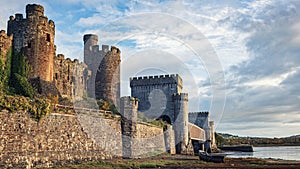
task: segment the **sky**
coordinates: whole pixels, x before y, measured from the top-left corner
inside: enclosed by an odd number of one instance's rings
[[[45,9],[45,15],[50,19],[54,20],[56,26],[55,43],[57,47],[57,54],[61,53],[68,57],[83,61],[83,35],[91,33],[99,35],[99,45],[105,44],[117,46],[121,51],[121,95],[130,95],[128,77],[163,74],[178,74],[182,77],[184,84],[183,92],[189,93],[189,110],[194,112],[199,111],[210,111],[211,120],[215,121],[216,131],[244,136],[282,137],[300,134],[300,15],[300,2],[296,0],[264,0],[260,1],[244,0],[220,0],[180,0],[176,1],[158,0],[154,1],[135,0],[131,1],[117,0],[104,1],[100,0],[68,0],[60,1],[2,0],[0,8],[0,29],[6,29],[8,17],[17,13],[25,13],[25,6],[29,3],[41,4]]]

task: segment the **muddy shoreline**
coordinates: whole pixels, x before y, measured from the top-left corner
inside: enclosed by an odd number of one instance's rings
[[[172,169],[183,168],[250,168],[273,168],[277,169],[288,168],[300,168],[300,161],[295,161],[276,159],[270,159],[248,158],[236,158],[226,157],[225,163],[216,163],[200,161],[199,157],[195,156],[181,155],[173,155],[165,154],[163,155],[139,159],[128,159],[116,158],[108,160],[101,161],[95,162],[91,162],[74,165],[70,165],[63,167],[54,167],[58,169],[77,168],[75,169],[88,168],[96,169],[101,168],[101,169],[122,168],[168,168]]]

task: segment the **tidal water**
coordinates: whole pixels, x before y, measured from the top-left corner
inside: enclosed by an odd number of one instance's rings
[[[254,152],[248,153],[250,152],[226,152],[227,156],[230,157],[235,157],[237,158],[242,157],[246,157],[265,158],[283,159],[286,160],[300,160],[300,146],[279,146],[277,147],[254,147]]]

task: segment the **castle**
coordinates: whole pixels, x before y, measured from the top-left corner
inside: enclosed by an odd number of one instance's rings
[[[170,75],[149,76],[139,77],[134,77],[130,78],[131,96],[139,100],[138,110],[142,112],[147,116],[153,119],[161,119],[173,126],[175,134],[175,147],[176,153],[184,153],[190,151],[197,153],[199,149],[202,149],[210,151],[215,146],[214,129],[213,122],[209,120],[209,112],[198,112],[188,113],[188,93],[182,93],[183,85],[182,78],[177,74],[172,74]],[[189,143],[190,140],[192,144]]]
[[[137,114],[138,111],[142,112],[149,117],[155,119],[161,119],[172,126],[165,130],[174,131],[174,142],[167,145],[171,153],[184,153],[188,151],[197,153],[199,149],[210,150],[214,144],[214,129],[213,122],[209,121],[209,112],[200,112],[188,113],[188,93],[182,93],[183,83],[182,78],[178,75],[166,75],[143,77],[134,77],[130,79],[131,97],[122,97],[120,100],[120,57],[121,51],[117,48],[113,46],[102,45],[101,51],[98,42],[98,36],[91,34],[84,35],[83,39],[84,47],[84,62],[80,63],[77,59],[73,60],[66,58],[61,54],[56,55],[56,47],[54,43],[55,33],[55,25],[53,21],[44,16],[44,9],[41,5],[33,4],[26,5],[26,17],[24,18],[22,14],[16,14],[9,17],[7,29],[7,34],[3,29],[0,33],[0,51],[4,61],[6,61],[6,55],[11,51],[24,54],[28,62],[32,69],[29,74],[29,78],[32,84],[37,87],[39,92],[46,95],[50,93],[65,98],[79,100],[85,95],[93,98],[106,100],[120,106],[120,112],[128,121],[122,121],[122,125],[124,130],[124,136],[131,136],[122,138],[123,143],[131,145],[130,137],[134,137],[136,132],[135,129]],[[122,150],[130,157],[133,152],[133,147],[129,146]]]
[[[54,43],[55,33],[55,25],[53,21],[44,16],[44,10],[43,6],[35,4],[28,4],[26,7],[26,16],[24,19],[23,14],[15,14],[15,16],[10,16],[7,27],[7,35],[3,29],[0,34],[0,51],[4,61],[6,61],[6,56],[11,48],[15,54],[20,52],[26,56],[26,60],[29,64],[31,68],[29,78],[33,86],[35,86],[41,94],[46,94],[58,95],[62,98],[66,98],[70,100],[75,99],[80,99],[85,94],[93,98],[107,100],[117,104],[120,93],[120,74],[119,70],[120,58],[120,50],[113,46],[109,51],[109,46],[103,45],[101,50],[99,50],[97,35],[84,35],[84,63],[80,63],[77,59],[73,60],[66,58],[61,53],[56,56],[56,47]]]

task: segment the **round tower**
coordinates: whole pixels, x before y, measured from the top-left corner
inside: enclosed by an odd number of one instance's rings
[[[185,153],[186,149],[188,145],[189,138],[188,137],[188,94],[186,93],[182,93],[178,94],[178,93],[173,95],[174,113],[174,119],[175,117],[174,125],[175,135],[176,153],[182,154],[180,153]]]
[[[97,70],[96,78],[95,83],[95,90],[96,98],[101,99],[102,99],[113,102],[115,105],[119,105],[120,91],[120,53],[121,53],[119,49],[115,47],[111,47],[111,50],[106,53],[105,54]]]
[[[83,36],[84,46],[84,61],[86,64],[88,66],[93,69],[97,69],[97,66],[93,66],[96,64],[94,62],[97,57],[98,57],[99,53],[99,46],[97,45],[98,43],[98,36],[93,34],[87,34]]]
[[[96,56],[99,53],[97,52],[99,51],[95,51],[95,47],[97,47],[98,45],[97,46],[98,40],[98,36],[93,34],[86,34],[86,36],[85,34],[83,38],[84,44],[84,62],[89,66],[91,66],[93,64],[93,60]],[[98,46],[98,50],[99,50],[99,48]]]
[[[48,21],[48,18],[44,14],[44,10],[43,6],[35,4],[28,4],[26,7],[26,19],[23,18],[22,14],[16,14],[15,17],[10,17],[8,24],[8,35],[13,34],[13,47],[15,54],[20,52],[25,55],[28,62],[32,69],[32,70],[29,74],[29,78],[38,78],[41,80],[50,82],[53,81],[53,69],[55,53],[56,52],[54,42],[55,30],[55,26],[53,21]]]

